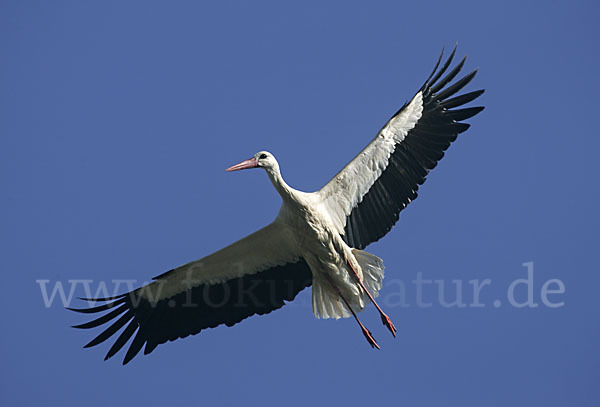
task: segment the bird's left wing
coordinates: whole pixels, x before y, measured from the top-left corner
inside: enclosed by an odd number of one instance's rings
[[[319,192],[321,205],[350,246],[361,249],[384,236],[398,220],[400,211],[416,198],[418,188],[425,180],[427,174],[443,156],[445,151],[458,135],[469,128],[469,124],[460,122],[480,112],[484,107],[455,109],[473,100],[482,94],[483,89],[453,97],[475,77],[476,70],[447,87],[463,67],[465,59],[443,77],[451,63],[456,51],[456,46],[438,72],[441,56],[433,72],[415,96],[392,117],[367,147],[362,151],[326,185]]]
[[[203,329],[215,327],[222,324],[231,326],[252,315],[268,313],[283,306],[286,301],[290,301],[303,289],[312,284],[312,274],[306,262],[293,249],[291,231],[276,220],[269,225],[227,247],[201,259],[174,269],[154,278],[155,281],[136,290],[115,297],[93,300],[107,302],[99,306],[72,310],[84,313],[108,312],[94,320],[74,327],[81,328],[92,328],[111,322],[111,324],[85,347],[95,346],[103,342],[125,327],[108,352],[105,359],[109,358],[117,352],[133,337],[123,362],[128,363],[145,344],[144,354],[150,353],[160,344],[199,333]]]

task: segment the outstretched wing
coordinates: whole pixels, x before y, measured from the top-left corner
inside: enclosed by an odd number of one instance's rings
[[[74,327],[79,328],[93,328],[110,322],[111,324],[85,347],[95,346],[107,340],[125,326],[107,353],[105,360],[113,356],[133,337],[123,362],[127,363],[145,346],[144,354],[150,353],[160,344],[198,333],[202,330],[223,324],[231,326],[252,315],[268,313],[283,306],[285,301],[292,301],[300,291],[312,284],[312,274],[307,264],[293,249],[289,230],[276,221],[271,224],[231,245],[200,260],[189,263],[154,278],[154,282],[131,292],[113,298],[95,299],[106,303],[92,308],[71,309],[83,313],[93,313],[108,312],[94,320]]]
[[[360,153],[327,184],[320,190],[321,204],[330,216],[349,246],[361,249],[384,236],[398,220],[399,214],[417,195],[418,186],[423,184],[429,171],[435,167],[457,135],[467,130],[470,125],[462,122],[480,112],[485,107],[472,107],[456,109],[472,101],[481,95],[485,90],[479,90],[452,97],[469,83],[476,74],[476,70],[447,86],[459,73],[463,67],[466,57],[444,76],[452,61],[456,51],[456,46],[445,63],[438,71],[442,56],[428,79],[414,97],[391,118],[367,147]]]

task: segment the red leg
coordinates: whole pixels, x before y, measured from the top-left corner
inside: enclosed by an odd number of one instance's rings
[[[376,307],[380,314],[382,322],[390,331],[395,338],[396,334],[396,329],[394,325],[388,316],[384,313],[360,278],[358,274],[349,260],[347,262],[354,275],[355,278],[368,296],[372,302]]]
[[[341,291],[335,284],[329,276],[325,276],[331,285],[337,292],[340,297],[352,314],[355,319],[359,325],[361,329],[363,334],[369,343],[373,348],[381,349],[375,340],[371,333],[361,322],[352,308],[348,302],[344,297],[341,292]]]

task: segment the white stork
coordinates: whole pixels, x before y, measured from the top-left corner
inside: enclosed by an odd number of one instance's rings
[[[108,312],[96,319],[74,327],[91,328],[113,322],[85,347],[97,346],[125,327],[108,351],[105,360],[113,356],[133,337],[123,361],[127,364],[145,345],[144,354],[150,354],[159,344],[196,334],[202,330],[223,324],[231,326],[252,315],[268,313],[282,306],[311,284],[313,313],[318,318],[342,318],[353,316],[371,346],[379,348],[378,344],[356,315],[370,302],[375,305],[385,325],[395,337],[396,328],[374,299],[381,288],[384,268],[380,258],[360,250],[384,236],[398,220],[399,214],[417,195],[417,190],[457,136],[470,127],[462,121],[479,113],[484,107],[456,108],[473,101],[485,91],[479,90],[452,97],[474,78],[476,70],[449,86],[465,64],[465,57],[446,74],[455,54],[456,46],[440,70],[441,54],[432,73],[412,99],[391,118],[368,145],[320,191],[309,193],[294,190],[282,179],[278,163],[270,152],[261,151],[248,160],[226,169],[232,171],[250,168],[263,168],[283,200],[279,214],[271,224],[219,251],[155,277],[152,283],[115,297],[90,299],[105,302],[95,307],[71,310],[83,313]]]

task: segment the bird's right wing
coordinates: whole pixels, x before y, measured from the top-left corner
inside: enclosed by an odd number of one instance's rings
[[[98,345],[126,326],[106,355],[106,360],[120,350],[130,338],[136,334],[125,356],[123,363],[129,362],[145,344],[144,354],[148,354],[160,344],[199,333],[203,329],[215,327],[221,324],[231,326],[252,315],[268,313],[283,306],[286,301],[290,301],[303,289],[312,284],[312,273],[304,260],[294,249],[292,231],[277,221],[227,247],[201,259],[174,269],[154,278],[154,282],[135,290],[116,297],[93,300],[107,302],[103,305],[73,310],[84,313],[108,312],[93,321],[75,326],[79,328],[92,328],[111,322],[109,326],[85,347]]]
[[[398,111],[363,150],[319,191],[323,211],[329,214],[332,222],[350,246],[361,249],[385,235],[397,221],[401,210],[417,197],[417,190],[424,181],[429,171],[435,167],[457,135],[467,130],[470,124],[461,122],[480,112],[484,107],[456,108],[472,101],[482,94],[483,89],[454,96],[472,80],[477,71],[472,72],[450,85],[449,84],[459,73],[465,62],[466,57],[444,76],[455,54],[456,47],[439,71],[440,58],[433,72],[415,96]]]

